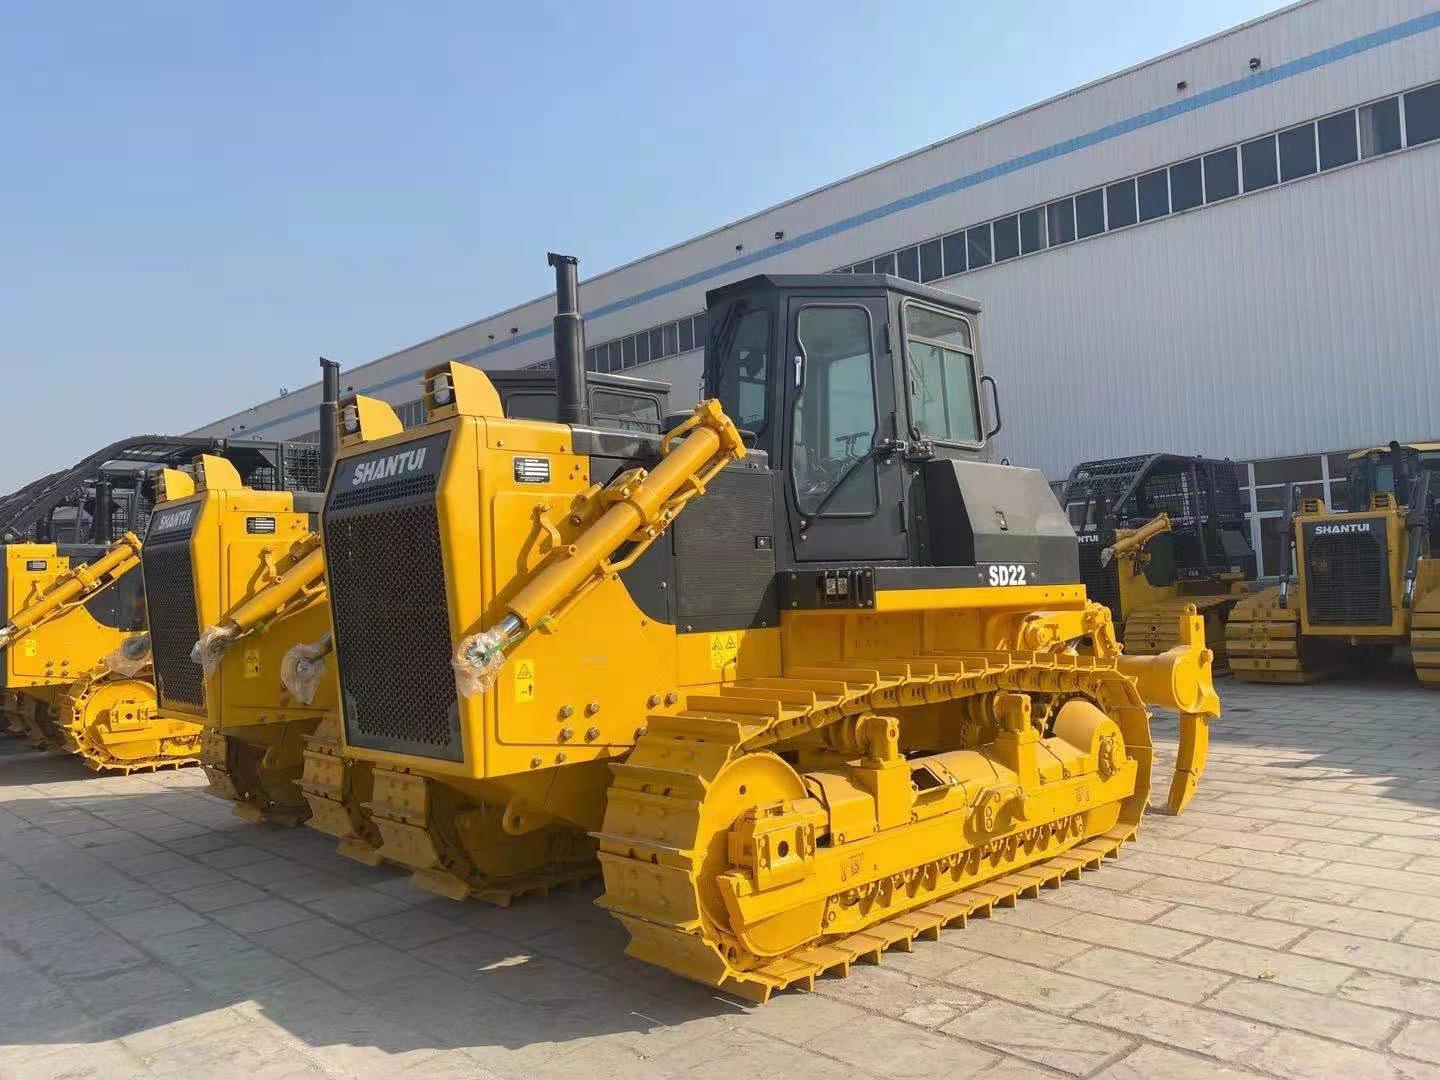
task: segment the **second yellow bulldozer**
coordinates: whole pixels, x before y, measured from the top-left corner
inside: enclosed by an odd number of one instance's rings
[[[342,445],[323,508],[324,563],[340,692],[340,754],[373,769],[369,811],[387,859],[412,869],[416,884],[454,897],[504,895],[584,872],[598,855],[606,906],[629,931],[631,954],[707,984],[758,1000],[1082,873],[1134,837],[1151,791],[1150,702],[1180,711],[1180,747],[1169,808],[1184,807],[1203,767],[1207,724],[1218,710],[1200,615],[1183,613],[1177,648],[1152,658],[1122,656],[1106,608],[1085,598],[1074,533],[1040,473],[991,463],[977,346],[979,307],[953,295],[885,276],[759,276],[709,293],[704,402],[662,435],[600,430],[588,415],[574,259],[552,255],[557,274],[556,365],[558,423],[508,419],[490,379],[456,362],[424,374],[425,425],[404,432],[384,405],[358,398],[341,404]],[[305,790],[313,806],[329,799],[307,756]]]
[[[1373,666],[1387,659],[1396,646],[1409,646],[1416,676],[1423,686],[1440,689],[1440,554],[1434,549],[1434,537],[1440,533],[1440,443],[1394,444],[1354,451],[1347,476],[1348,506],[1343,510],[1328,510],[1321,499],[1296,500],[1294,486],[1287,488],[1282,533],[1284,567],[1279,585],[1249,596],[1232,613],[1227,643],[1236,677],[1249,682],[1304,683]]]
[[[1224,645],[1226,621],[1256,575],[1256,558],[1247,536],[1248,526],[1234,461],[1169,454],[1152,454],[1092,461],[1074,467],[1060,495],[1080,543],[1080,573],[1089,597],[1109,606],[1121,641],[1130,655],[1159,654],[1176,645],[1178,619],[1192,605],[1205,619],[1207,640],[1215,653],[1214,670],[1218,674],[1229,669]]]

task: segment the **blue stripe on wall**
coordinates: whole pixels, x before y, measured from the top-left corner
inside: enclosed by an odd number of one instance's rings
[[[599,318],[755,265],[775,256],[803,248],[820,241],[975,186],[1245,94],[1374,49],[1440,27],[1440,10],[1361,36],[1218,87],[982,169],[785,240],[764,249],[722,262],[687,276],[586,312],[587,317]],[[547,324],[453,358],[463,362],[471,362],[552,333]],[[419,369],[362,388],[359,392],[369,394],[418,379]],[[304,409],[245,429],[250,435],[310,415],[313,409]]]

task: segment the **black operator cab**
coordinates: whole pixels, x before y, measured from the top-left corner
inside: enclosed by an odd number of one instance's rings
[[[881,589],[1074,582],[1079,578],[1075,536],[1041,473],[993,463],[989,440],[1000,427],[994,381],[982,373],[978,350],[979,305],[972,300],[884,275],[762,275],[709,292],[705,387],[767,461],[774,478],[777,564],[800,606],[819,601],[837,564],[868,571]]]

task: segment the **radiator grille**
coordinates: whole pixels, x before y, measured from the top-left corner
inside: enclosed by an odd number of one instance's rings
[[[1109,566],[1101,566],[1100,557],[1104,544],[1098,543],[1080,543],[1079,548],[1080,578],[1085,587],[1087,597],[1108,607],[1117,626],[1123,625],[1123,618],[1120,609],[1120,599],[1118,575],[1118,563],[1113,561]]]
[[[337,665],[340,674],[347,741],[354,746],[449,760],[462,760],[445,581],[435,500],[436,477],[432,475],[387,482],[334,496],[326,517],[324,533]],[[396,497],[412,500],[396,506]]]
[[[164,543],[147,542],[143,549],[142,564],[148,621],[158,698],[162,706],[178,707],[187,712],[203,713],[205,708],[204,671],[189,658],[199,636],[189,530],[182,536]]]
[[[1392,618],[1388,561],[1383,541],[1372,532],[1310,538],[1306,541],[1306,597],[1309,619],[1312,624],[1355,625],[1387,625]]]

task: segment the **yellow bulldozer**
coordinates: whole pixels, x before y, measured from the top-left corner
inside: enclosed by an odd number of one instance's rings
[[[8,726],[43,747],[75,753],[92,769],[124,772],[195,763],[200,746],[200,727],[183,717],[163,716],[156,708],[141,572],[142,544],[137,534],[146,530],[153,504],[152,470],[174,468],[203,450],[228,455],[243,466],[254,483],[274,483],[307,472],[304,450],[264,442],[230,448],[224,441],[201,438],[138,436],[103,447],[69,469],[47,476],[0,500],[5,624],[0,629],[0,652],[4,673],[3,709]],[[313,452],[308,463],[309,486],[318,487]]]
[[[1248,597],[1232,613],[1227,642],[1235,675],[1248,682],[1305,683],[1378,665],[1398,646],[1409,646],[1416,675],[1424,687],[1440,688],[1440,555],[1432,545],[1440,531],[1440,443],[1392,444],[1352,452],[1347,479],[1348,508],[1330,511],[1319,498],[1297,500],[1294,485],[1287,488],[1281,531],[1285,563],[1279,584]]]
[[[249,489],[230,461],[203,454],[188,471],[165,470],[156,481],[160,497],[152,517],[143,562],[160,715],[203,727],[201,760],[213,793],[232,802],[238,816],[290,826],[311,816],[298,785],[307,740],[321,754],[334,747],[337,688],[329,635],[329,614],[318,525],[319,498],[311,493]],[[666,407],[666,384],[615,375],[590,374],[589,395],[600,424],[618,430],[659,430]],[[343,852],[373,864],[378,840],[359,809],[368,790],[368,772],[354,767],[336,804],[341,814],[316,823],[346,840]],[[494,375],[507,415],[553,419],[557,410],[553,375],[518,370]],[[338,365],[323,360],[319,476],[328,475],[336,431],[333,407],[339,390]]]
[[[338,757],[307,753],[302,785],[318,819],[333,813],[346,762],[365,763],[372,779],[364,810],[381,839],[380,857],[412,869],[415,884],[452,897],[511,895],[601,868],[605,906],[629,930],[631,955],[755,1000],[830,972],[1095,868],[1135,835],[1150,794],[1150,703],[1180,712],[1180,748],[1168,804],[1176,812],[1191,798],[1204,761],[1208,721],[1219,712],[1200,615],[1186,611],[1176,648],[1151,658],[1122,655],[1106,608],[1085,598],[1074,531],[1040,473],[988,462],[999,402],[985,410],[975,303],[890,276],[759,276],[710,292],[704,401],[660,435],[599,428],[587,408],[575,259],[551,255],[557,278],[556,352],[557,423],[507,418],[491,379],[459,362],[423,374],[424,425],[405,431],[387,405],[358,396],[340,402],[341,445],[321,514],[325,572],[339,690]]]
[[[1131,655],[1157,654],[1176,646],[1179,616],[1191,605],[1205,618],[1206,638],[1215,654],[1214,669],[1217,675],[1228,670],[1225,642],[1225,622],[1256,576],[1256,557],[1250,544],[1236,463],[1227,460],[1166,454],[1149,454],[1085,462],[1072,469],[1060,496],[1080,544],[1080,573],[1089,597],[1109,607],[1120,639]]]

